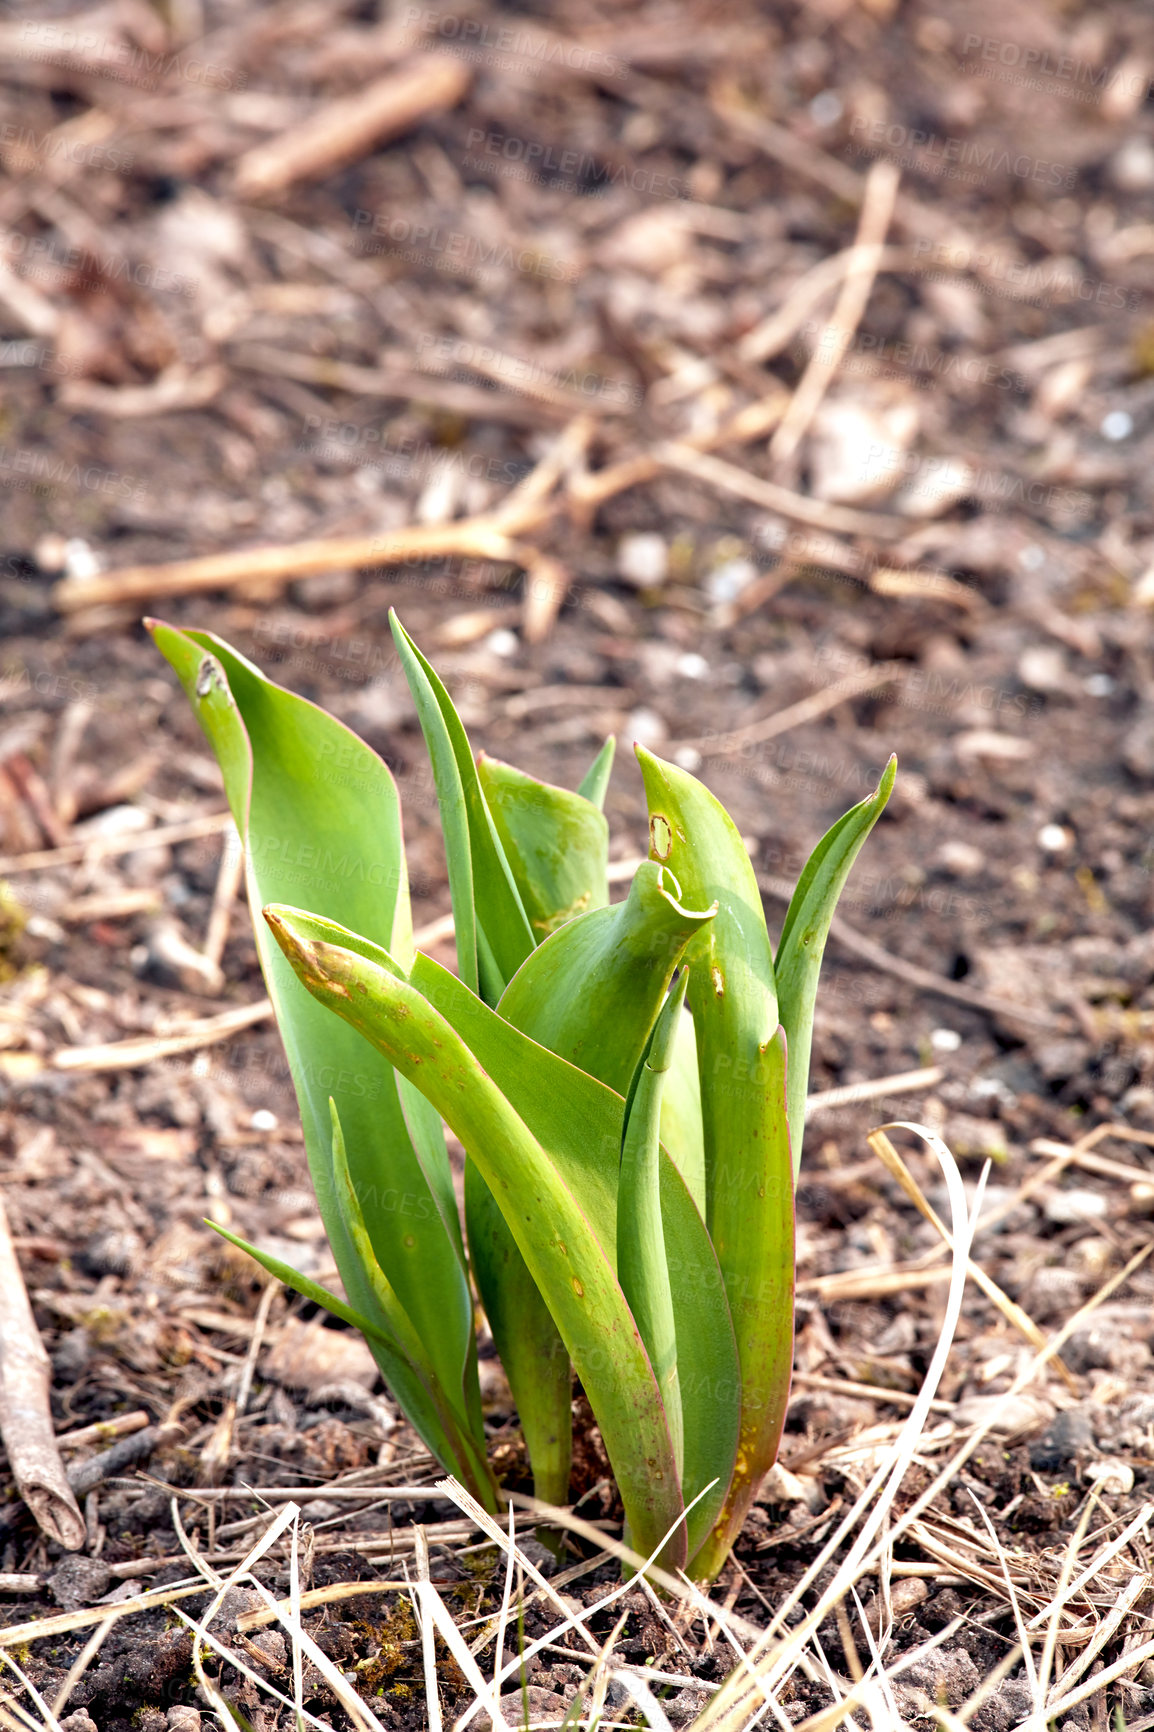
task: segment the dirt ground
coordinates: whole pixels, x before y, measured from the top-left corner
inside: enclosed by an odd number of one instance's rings
[[[898,789],[854,872],[824,967],[810,1089],[821,1093],[928,1069],[919,1082],[814,1104],[799,1195],[798,1374],[782,1458],[717,1594],[762,1626],[894,1438],[937,1342],[945,1301],[939,1238],[871,1155],[864,1133],[893,1117],[940,1129],[971,1183],[993,1161],[974,1257],[1044,1333],[1058,1328],[1150,1245],[1154,1202],[1154,655],[1154,314],[1151,309],[1154,17],[1139,8],[872,0],[749,5],[567,1],[522,10],[251,0],[112,1],[84,14],[17,4],[0,21],[0,499],[0,1184],[53,1372],[59,1432],[141,1411],[152,1425],[87,1497],[88,1550],[67,1563],[12,1497],[0,1511],[0,1623],[13,1624],[188,1576],[171,1510],[218,1562],[234,1557],[255,1502],[205,1497],[231,1487],[314,1487],[312,1583],[394,1577],[426,1524],[434,1574],[465,1616],[493,1606],[493,1553],[461,1551],[469,1536],[352,1339],[279,1292],[255,1330],[260,1284],[203,1224],[206,1214],[319,1276],[328,1268],[282,1052],[267,1020],[183,1053],[164,1043],[263,997],[247,910],[229,910],[221,780],[183,697],[139,624],[143,612],[209,629],[359,730],[391,765],[402,793],[418,927],[449,908],[423,747],[387,630],[390,606],[439,666],[477,746],[572,787],[610,730],[701,773],[748,836],[772,929],[813,842],[898,753]],[[1091,1491],[1098,1497],[1077,1568],[1154,1503],[1154,1268],[1139,1263],[1017,1394],[1034,1349],[972,1283],[916,1476],[996,1408],[996,1429],[899,1552],[892,1657],[962,1620],[906,1677],[902,1714],[966,1702],[1017,1639],[988,1517],[1028,1612],[1048,1604]],[[73,1732],[191,1732],[191,1637],[164,1607],[116,1625],[68,1697]],[[417,1635],[403,1596],[389,1592],[320,1609],[309,1626],[390,1727],[428,1724]],[[500,560],[465,551],[378,562],[349,551],[414,525],[446,530],[493,510],[566,437],[553,503]],[[673,1637],[638,1594],[617,1651],[667,1669],[669,1718],[686,1724],[733,1661],[695,1625]],[[160,577],[85,589],[137,567],[332,538],[346,553],[190,590]],[[418,65],[414,112],[332,152],[306,120]],[[1154,1726],[1154,1660],[1069,1711],[1067,1727]],[[852,309],[853,270],[810,274],[845,251],[887,192],[887,163],[901,172],[863,307]],[[615,859],[644,846],[641,779],[623,749],[607,801]],[[1149,1555],[1142,1522],[1072,1610],[1098,1625]],[[87,1639],[86,1629],[22,1648],[28,1676],[50,1697]],[[1031,1707],[1019,1665],[973,1714],[978,1732],[1010,1732]],[[490,1421],[510,1486],[525,1484],[515,1423],[489,1362]],[[587,1516],[616,1512],[592,1430],[572,1488]],[[534,1715],[560,1714],[580,1672],[549,1654],[532,1679]],[[1147,1587],[1101,1644],[1097,1668],[1150,1639]],[[236,1634],[239,1600],[222,1624],[266,1678],[284,1675],[283,1638]],[[278,1709],[222,1661],[225,1694],[264,1732]],[[325,1493],[334,1480],[405,1492],[352,1513]],[[832,1699],[801,1672],[779,1706],[793,1723]],[[940,1211],[946,1196],[936,1164],[906,1137],[910,1168]],[[308,1705],[339,1726],[347,1717],[314,1668]],[[636,458],[637,480],[596,497],[590,478]],[[834,1668],[854,1674],[840,1623],[822,1630]],[[93,1050],[137,1038],[157,1042],[152,1062]],[[724,429],[752,405],[764,416],[752,435]],[[446,1712],[465,1683],[442,1664]],[[602,1563],[574,1591],[615,1579]]]

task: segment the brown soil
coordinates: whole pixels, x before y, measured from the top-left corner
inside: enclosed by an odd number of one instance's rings
[[[102,1483],[90,1508],[95,1573],[72,1584],[17,1502],[0,1512],[0,1571],[38,1574],[44,1588],[0,1605],[7,1624],[100,1598],[148,1561],[147,1586],[186,1575],[163,1485],[316,1486],[379,1465],[379,1483],[431,1488],[435,1470],[362,1383],[355,1351],[310,1337],[304,1388],[274,1357],[308,1307],[277,1297],[252,1394],[222,1462],[219,1428],[251,1338],[259,1284],[202,1223],[206,1213],[317,1273],[326,1267],[285,1065],[269,1024],[190,1056],[95,1074],[51,1068],[57,1050],[166,1032],[262,996],[247,913],[234,913],[215,985],[173,948],[203,945],[221,861],[220,834],[30,870],[15,858],[120,824],[168,825],[223,810],[216,766],[131,602],[62,615],[53,598],[59,576],[466,515],[494,506],[584,403],[596,417],[591,467],[690,436],[802,376],[830,298],[764,363],[741,346],[808,268],[852,243],[857,216],[843,178],[888,155],[903,171],[890,243],[913,254],[880,275],[817,427],[784,464],[760,441],[719,453],[751,476],[902,524],[826,532],[673,470],[609,499],[588,523],[559,511],[537,539],[566,569],[569,594],[544,641],[527,641],[521,569],[462,558],[163,599],[149,610],[211,630],[358,729],[395,770],[404,804],[417,925],[449,906],[424,751],[387,632],[390,606],[438,662],[477,745],[573,786],[608,730],[696,765],[750,840],[773,931],[810,846],[898,752],[898,788],[853,877],[826,963],[810,1086],[817,1092],[938,1065],[936,1082],[814,1114],[800,1193],[798,1375],[783,1456],[807,1493],[758,1504],[718,1596],[763,1625],[895,1433],[939,1335],[945,1287],[885,1288],[938,1243],[864,1143],[871,1124],[909,1117],[941,1130],[971,1183],[994,1160],[975,1257],[1044,1331],[1058,1327],[1149,1242],[1154,1200],[1153,665],[1154,397],[1148,283],[1154,23],[1139,11],[832,3],[818,8],[562,4],[528,15],[471,10],[473,83],[459,103],[346,166],[259,203],[238,198],[235,158],[385,71],[410,47],[369,6],[212,4],[179,61],[155,15],[101,11],[100,47],[69,54],[39,7],[14,16],[0,196],[16,289],[0,286],[5,524],[0,586],[0,853],[17,910],[0,903],[0,1183],[55,1375],[60,1432],[138,1409],[173,1425],[148,1463]],[[1154,1485],[1153,1273],[1143,1265],[1117,1287],[1025,1394],[1014,1398],[935,1516],[940,1544],[978,1543],[988,1514],[1027,1594],[1046,1604],[1100,1462],[1118,1461],[1090,1534],[1117,1533]],[[161,1609],[115,1627],[69,1700],[104,1732],[160,1731],[159,1712],[199,1704],[186,1630]],[[963,1702],[1016,1639],[1008,1598],[938,1559],[895,1627],[893,1654],[966,1615],[919,1686]],[[310,1624],[391,1726],[425,1724],[421,1655],[398,1595],[325,1607]],[[1030,1350],[972,1285],[934,1419],[939,1452],[1013,1382]],[[357,1544],[457,1513],[433,1493],[318,1529],[312,1581],[390,1578],[398,1564]],[[731,1665],[693,1626],[682,1653],[639,1598],[618,1652],[712,1682]],[[450,1539],[432,1569],[464,1616],[495,1605],[502,1576]],[[607,803],[617,858],[643,844],[641,780],[623,752]],[[739,731],[875,664],[855,695],[760,742]],[[50,1696],[88,1636],[83,1630],[29,1649],[29,1676]],[[537,22],[573,47],[568,65],[526,62],[497,40]],[[1008,1732],[1030,1707],[1015,1673],[971,1721],[982,1732]],[[592,1436],[582,1454],[582,1514],[614,1515]],[[493,1374],[493,1441],[515,1484],[524,1459]],[[853,492],[851,470],[908,437],[889,486]],[[1154,1712],[1154,1673],[1110,1692],[1133,1728]],[[189,1495],[180,1511],[206,1547],[252,1502],[213,1517]],[[1019,1200],[1049,1157],[1106,1124],[1114,1131]],[[951,462],[969,473],[927,516],[914,496]],[[261,1732],[276,1713],[224,1666],[225,1686]],[[909,1142],[911,1168],[941,1211],[941,1176]],[[462,20],[436,12],[426,27],[450,55]],[[529,1682],[563,1695],[574,1680],[552,1659]],[[797,1682],[790,1719],[822,1706],[824,1686]],[[315,1673],[307,1705],[345,1722]],[[831,1620],[823,1646],[843,1666],[842,1630]],[[143,401],[163,376],[177,407]],[[262,1667],[285,1684],[272,1636]]]

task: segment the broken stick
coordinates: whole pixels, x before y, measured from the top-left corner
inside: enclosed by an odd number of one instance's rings
[[[65,1475],[55,1435],[50,1406],[50,1362],[41,1340],[12,1242],[4,1206],[0,1198],[0,1432],[19,1494],[44,1532],[71,1552],[82,1549],[86,1535],[86,1524]]]

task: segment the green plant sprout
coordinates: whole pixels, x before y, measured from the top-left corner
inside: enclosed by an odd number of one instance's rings
[[[747,848],[720,802],[691,774],[637,747],[649,812],[650,849],[621,903],[608,902],[608,826],[601,810],[615,749],[608,740],[576,792],[548,785],[473,750],[446,689],[394,616],[393,633],[431,760],[448,868],[457,954],[456,975],[414,948],[398,792],[386,764],[333,716],[273,683],[216,636],[148,622],[216,752],[241,840],[260,959],[298,1096],[313,1186],[346,1298],[218,1228],[277,1278],[362,1332],[395,1399],[432,1454],[491,1512],[500,1496],[486,1453],[477,1368],[474,1288],[513,1391],[539,1498],[568,1501],[574,1370],[591,1404],[621,1493],[630,1543],[665,1566],[714,1580],[778,1449],[789,1389],[793,1349],[794,1189],[800,1159],[816,985],[832,914],[853,861],[893,788],[892,758],[875,793],[847,812],[817,845],[797,884],[774,956]],[[447,1124],[466,1150],[464,1234],[443,1131]]]

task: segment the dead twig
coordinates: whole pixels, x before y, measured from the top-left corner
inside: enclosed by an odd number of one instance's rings
[[[241,199],[259,199],[278,194],[299,180],[322,178],[339,167],[363,157],[376,145],[404,133],[425,116],[453,108],[471,83],[471,71],[462,58],[434,53],[421,54],[354,95],[329,102],[304,121],[269,142],[247,152],[236,165],[235,190]]]
[[[69,1551],[81,1550],[85,1540],[85,1523],[61,1462],[51,1417],[50,1398],[51,1366],[37,1328],[11,1239],[5,1209],[0,1198],[0,1430],[18,1492],[43,1531]]]
[[[816,527],[852,535],[895,538],[908,533],[911,523],[905,518],[861,511],[808,498],[777,484],[755,476],[736,466],[696,451],[683,442],[671,442],[657,447],[655,454],[664,466],[690,475],[703,482],[791,519]]]
[[[881,261],[886,232],[892,217],[900,176],[893,164],[882,159],[872,166],[866,179],[857,234],[831,321],[824,330],[769,447],[770,459],[776,464],[788,463],[809,428],[863,317]]]
[[[69,1485],[78,1498],[84,1496],[112,1476],[120,1474],[126,1468],[148,1459],[165,1440],[176,1434],[176,1427],[149,1427],[122,1438],[101,1454],[70,1469],[67,1476]]]
[[[946,979],[909,961],[894,956],[883,947],[851,927],[839,916],[834,916],[830,926],[830,936],[852,954],[883,972],[916,987],[1007,1019],[1013,1019],[1032,1027],[1059,1030],[1064,1024],[1050,1014],[997,997]],[[784,880],[758,873],[758,884],[762,891],[788,903],[792,899],[793,887]]]
[[[842,1086],[810,1094],[806,1102],[806,1118],[831,1109],[878,1099],[891,1094],[916,1092],[933,1087],[942,1079],[944,1072],[940,1066],[931,1066],[912,1071],[895,1074],[861,1083]]]
[[[100,1046],[61,1048],[46,1061],[49,1068],[67,1071],[98,1072],[140,1068],[161,1059],[199,1050],[224,1040],[240,1030],[273,1017],[270,1000],[265,999],[198,1022],[182,1033],[166,1037],[140,1037]]]
[[[61,847],[0,857],[0,874],[8,875],[83,863],[92,863],[115,856],[196,839],[219,833],[232,823],[231,812],[225,811],[153,829],[125,834],[95,837],[87,841],[69,843]]]
[[[218,971],[227,939],[232,908],[244,875],[244,851],[234,825],[226,834],[202,954]]]
[[[826,688],[766,718],[714,737],[678,742],[679,745],[691,744],[706,757],[722,756],[753,744],[762,743],[792,729],[817,719],[842,703],[863,694],[900,681],[906,672],[906,664],[889,661],[854,673]]]
[[[144,1429],[150,1424],[150,1416],[146,1410],[138,1410],[109,1420],[85,1426],[73,1432],[57,1435],[56,1442],[59,1449],[73,1449],[95,1443],[108,1443],[116,1439]]]
[[[560,502],[549,498],[561,476],[575,463],[594,425],[588,415],[580,415],[560,435],[536,469],[492,512],[453,523],[410,527],[390,534],[309,541],[286,547],[263,547],[154,566],[140,566],[94,577],[63,579],[52,591],[53,603],[65,614],[111,604],[206,592],[241,583],[279,584],[342,567],[357,569],[402,564],[411,560],[458,556],[514,563],[530,571],[545,558],[539,549],[522,545],[516,538],[542,526],[556,514]]]

